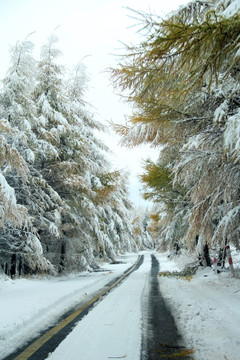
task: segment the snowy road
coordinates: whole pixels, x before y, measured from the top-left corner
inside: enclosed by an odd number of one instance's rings
[[[240,332],[240,307],[240,283],[239,278],[232,278],[227,272],[216,275],[212,269],[200,269],[192,279],[173,277],[157,277],[157,271],[176,271],[181,269],[183,265],[189,262],[189,254],[172,259],[166,254],[153,253],[160,263],[160,269],[156,268],[155,279],[152,273],[151,254],[145,252],[143,264],[133,273],[114,289],[81,320],[68,337],[50,354],[48,359],[57,360],[91,359],[100,360],[115,358],[140,359],[141,348],[145,343],[146,338],[153,330],[146,319],[153,317],[149,309],[149,296],[152,284],[159,285],[164,298],[170,307],[178,328],[184,338],[187,348],[196,350],[193,356],[196,360],[239,360]],[[58,323],[58,319],[71,309],[89,301],[94,295],[132,266],[138,258],[138,254],[128,254],[119,257],[120,264],[102,264],[102,271],[98,272],[74,274],[55,278],[51,277],[12,280],[0,274],[0,360],[4,359],[31,339],[35,338],[51,325]],[[144,352],[149,347],[143,347]]]
[[[179,337],[171,314],[166,308],[160,293],[158,282],[159,263],[154,255],[147,254],[141,256],[135,264],[118,279],[110,282],[99,292],[83,305],[72,311],[60,321],[23,350],[6,357],[6,360],[43,360],[47,358],[51,360],[92,360],[116,359],[127,358],[133,360],[154,360],[161,357],[160,353],[171,354],[176,351]],[[161,343],[168,344],[168,348],[161,348]]]
[[[122,284],[115,289],[86,316],[75,328],[71,333],[49,357],[48,360],[61,360],[65,359],[78,360],[114,359],[125,358],[133,360],[139,360],[141,348],[141,300],[145,282],[151,267],[150,256],[147,255],[141,267],[130,275]]]
[[[0,359],[10,358],[14,359],[17,355],[6,357],[18,348],[22,348],[28,341],[37,337],[46,329],[53,324],[58,324],[58,319],[71,309],[78,308],[87,303],[98,293],[111,282],[121,275],[137,260],[138,255],[134,254],[129,255],[120,257],[120,264],[115,265],[107,264],[102,264],[102,271],[95,273],[82,273],[78,276],[76,274],[71,277],[63,277],[57,278],[29,280],[25,279],[20,279],[16,281],[10,280],[6,278],[1,279],[0,286],[1,293],[0,302],[0,309],[4,309],[1,313],[0,342]]]

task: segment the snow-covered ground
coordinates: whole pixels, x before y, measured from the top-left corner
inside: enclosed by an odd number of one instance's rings
[[[240,279],[232,278],[228,272],[222,273],[216,275],[211,268],[199,268],[196,274],[192,279],[179,279],[168,277],[160,277],[160,289],[170,305],[176,322],[180,332],[185,338],[187,346],[196,350],[194,357],[195,360],[240,360]],[[168,270],[178,270],[180,264],[172,263],[165,255],[159,255],[159,259],[161,266],[161,271]]]
[[[196,349],[194,360],[239,360],[240,340],[240,280],[230,277],[228,273],[224,273],[217,275],[210,269],[200,269],[190,281],[169,277],[159,277],[160,288],[172,311],[180,331],[186,342],[187,347]],[[105,271],[94,273],[84,273],[55,278],[41,278],[29,279],[25,278],[12,280],[0,275],[0,360],[31,337],[35,337],[42,329],[55,322],[57,318],[73,305],[89,300],[94,293],[128,268],[137,260],[137,254],[129,254],[118,258],[125,263],[116,265],[102,264]],[[134,272],[119,286],[110,293],[99,303],[81,320],[71,333],[49,357],[50,360],[76,360],[80,358],[84,360],[102,360],[112,358],[125,358],[133,360],[139,360],[141,344],[141,306],[142,298],[147,295],[144,291],[145,286],[151,266],[151,258],[149,253],[145,253],[144,263],[138,270]],[[160,271],[172,270],[179,270],[183,264],[170,259],[164,254],[154,253],[160,263]]]

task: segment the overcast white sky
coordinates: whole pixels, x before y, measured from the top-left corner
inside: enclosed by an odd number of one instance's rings
[[[103,70],[116,64],[117,58],[112,54],[119,54],[123,47],[121,43],[135,43],[140,40],[136,32],[140,28],[133,26],[137,23],[131,18],[132,12],[126,8],[154,13],[163,16],[182,5],[186,4],[189,0],[170,0],[166,1],[160,0],[0,0],[0,27],[1,31],[0,44],[1,53],[0,62],[0,78],[4,77],[9,65],[9,47],[18,41],[22,41],[30,33],[35,31],[30,39],[35,45],[36,58],[38,56],[40,47],[53,32],[55,28],[59,26],[55,34],[59,37],[59,47],[63,53],[62,63],[67,66],[76,65],[82,58],[91,79],[86,100],[94,106],[97,119],[105,123],[111,120],[116,123],[125,123],[125,115],[129,114],[130,110],[113,91],[108,74]],[[156,161],[158,151],[145,147],[134,149],[127,149],[117,146],[118,139],[113,133],[103,139],[114,152],[112,160],[116,169],[127,169],[131,174],[129,187],[132,201],[137,205],[145,205],[139,196],[140,185],[137,177],[142,171],[141,167],[142,159],[151,158]]]

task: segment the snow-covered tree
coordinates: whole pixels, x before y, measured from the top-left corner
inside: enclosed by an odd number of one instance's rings
[[[121,242],[127,242],[127,237],[121,236],[121,231],[125,236],[127,232],[122,230],[117,233],[116,229],[126,228],[120,215],[118,202],[113,200],[118,188],[122,189],[123,183],[119,184],[115,175],[111,173],[109,165],[103,152],[109,150],[95,135],[96,130],[102,130],[103,126],[94,119],[83,99],[87,78],[83,65],[79,64],[72,72],[67,81],[63,81],[64,70],[57,62],[60,52],[56,48],[57,37],[53,36],[49,39],[47,44],[42,49],[41,60],[39,64],[38,81],[37,86],[34,92],[37,106],[37,113],[40,125],[37,131],[37,136],[43,140],[50,151],[38,158],[38,168],[43,177],[54,189],[60,196],[66,206],[61,214],[61,219],[54,238],[53,234],[49,237],[45,235],[42,239],[46,255],[60,269],[82,269],[88,266],[95,267],[100,260],[114,259],[119,249],[125,249]],[[110,221],[108,217],[112,218],[114,229],[110,230]],[[128,245],[128,250],[132,247]]]
[[[45,270],[50,268],[50,265],[43,256],[42,250],[35,226],[34,214],[31,210],[31,204],[35,204],[34,201],[33,190],[31,187],[33,169],[32,166],[35,157],[36,139],[32,129],[36,125],[35,110],[33,101],[31,95],[35,73],[35,63],[31,54],[34,45],[26,39],[24,42],[16,44],[11,50],[11,66],[3,82],[0,98],[1,138],[1,203],[4,203],[1,207],[1,222],[2,232],[1,236],[2,248],[4,249],[2,262],[6,272],[10,272],[13,275],[25,267],[34,270]]]
[[[114,82],[122,89],[128,91],[128,100],[134,103],[136,110],[127,126],[116,126],[116,130],[123,135],[123,143],[132,146],[147,142],[155,146],[164,146],[157,164],[146,164],[146,172],[141,178],[151,191],[146,192],[145,197],[150,197],[164,205],[164,216],[159,215],[159,223],[163,224],[162,230],[164,239],[168,238],[179,241],[190,248],[195,248],[196,238],[201,237],[210,244],[217,243],[222,246],[228,241],[233,241],[239,247],[239,178],[238,151],[239,93],[239,43],[240,29],[239,2],[232,0],[227,1],[217,0],[212,2],[202,1],[193,1],[171,14],[165,19],[154,18],[144,14],[144,30],[149,30],[144,41],[138,45],[127,47],[127,53],[117,69],[113,70]]]
[[[33,44],[26,39],[23,43],[18,43],[11,50],[11,66],[4,80],[0,95],[0,232],[1,266],[7,274],[15,275],[40,271],[70,271],[97,267],[100,261],[114,261],[117,255],[126,251],[135,251],[142,247],[149,245],[150,239],[143,230],[136,236],[133,225],[133,208],[128,199],[127,176],[117,171],[113,172],[104,153],[109,150],[96,136],[97,131],[104,131],[104,127],[94,118],[84,100],[84,94],[87,84],[87,78],[84,66],[79,63],[70,75],[58,62],[61,52],[56,48],[57,36],[51,36],[42,48],[40,62],[35,61],[32,57]]]

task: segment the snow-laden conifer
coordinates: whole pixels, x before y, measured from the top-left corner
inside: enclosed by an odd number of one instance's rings
[[[240,30],[239,3],[233,0],[208,2],[202,1],[192,1],[163,19],[142,14],[144,19],[144,29],[148,30],[145,41],[138,45],[127,47],[127,53],[117,69],[112,70],[116,85],[130,94],[128,99],[135,104],[135,111],[126,127],[118,126],[117,131],[123,135],[123,141],[129,146],[147,142],[155,146],[164,144],[164,150],[160,151],[159,161],[155,164],[148,164],[142,179],[147,186],[145,197],[154,198],[156,202],[164,203],[164,216],[159,215],[158,221],[161,226],[163,239],[173,245],[176,239],[181,245],[194,249],[199,236],[210,244],[222,246],[229,241],[233,241],[239,247],[239,229],[237,221],[239,214],[239,150],[238,132],[239,108],[239,44]],[[178,197],[173,196],[177,191],[181,192]]]
[[[11,66],[4,81],[0,97],[1,130],[0,143],[1,161],[0,175],[1,251],[1,264],[6,274],[17,275],[28,272],[49,271],[57,272],[97,268],[100,261],[114,261],[117,255],[126,251],[134,251],[149,245],[149,235],[139,219],[137,236],[133,228],[132,206],[128,200],[127,177],[117,171],[113,172],[104,154],[109,149],[96,137],[96,132],[105,128],[93,116],[83,98],[87,83],[87,78],[84,66],[80,63],[68,77],[66,69],[58,63],[61,51],[56,48],[57,36],[51,36],[42,48],[40,61],[36,62],[31,55],[33,46],[27,39],[11,49]]]
[[[38,210],[34,211],[37,206],[37,196],[34,195],[39,193],[39,188],[32,186],[34,181],[39,175],[34,171],[33,166],[38,147],[37,139],[33,131],[36,126],[36,117],[35,106],[32,97],[32,93],[35,76],[35,62],[32,57],[33,44],[27,39],[21,43],[17,43],[11,50],[11,65],[4,80],[0,97],[1,109],[1,126],[2,130],[1,141],[2,156],[1,161],[1,171],[6,181],[2,189],[8,190],[3,198],[5,214],[5,222],[4,231],[1,236],[4,243],[3,262],[6,273],[10,273],[14,275],[22,271],[37,270],[45,270],[50,267],[43,255],[40,242],[37,236],[37,218],[43,210],[43,202],[38,204]],[[12,194],[6,198],[6,194]],[[11,216],[7,213],[11,210]]]

